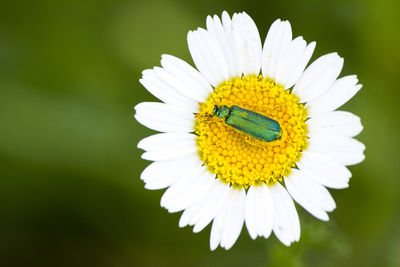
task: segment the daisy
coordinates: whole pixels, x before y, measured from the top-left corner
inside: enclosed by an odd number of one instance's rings
[[[300,239],[300,224],[294,201],[318,219],[329,221],[328,212],[335,210],[335,203],[327,188],[341,189],[347,187],[351,174],[346,166],[357,164],[364,160],[364,144],[352,138],[361,132],[362,126],[359,117],[345,111],[334,111],[355,95],[362,88],[355,75],[338,78],[343,65],[343,59],[335,52],[320,57],[307,67],[315,48],[316,42],[307,43],[302,37],[293,38],[290,22],[277,20],[271,25],[263,46],[255,22],[244,12],[230,16],[224,11],[221,18],[208,16],[206,29],[200,28],[189,32],[187,37],[190,53],[197,69],[171,55],[162,55],[161,67],[145,70],[140,83],[163,103],[145,102],[137,104],[135,118],[145,126],[161,133],[145,138],[139,142],[138,147],[144,150],[143,159],[153,161],[140,175],[146,188],[152,190],[167,188],[161,200],[161,205],[171,213],[183,211],[179,226],[191,225],[196,234],[212,222],[210,241],[211,251],[220,246],[228,250],[237,241],[244,223],[252,240],[260,236],[268,238],[272,232],[286,246]],[[268,141],[228,124],[227,116],[233,116],[232,106],[251,112],[266,121],[266,117],[278,124],[279,135]],[[217,116],[216,110],[224,105],[228,112],[223,116]],[[268,130],[260,134],[273,133]]]

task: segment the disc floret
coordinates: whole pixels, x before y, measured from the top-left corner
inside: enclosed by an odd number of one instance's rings
[[[288,176],[295,163],[301,158],[301,152],[307,147],[307,126],[305,122],[307,117],[306,110],[295,95],[270,79],[265,79],[261,75],[238,78],[222,83],[208,98],[206,102],[201,104],[199,113],[196,122],[197,145],[199,150],[199,155],[201,159],[211,172],[215,173],[218,178],[235,186],[244,187],[266,183],[270,185],[282,180],[283,177]],[[235,105],[248,109],[261,114],[279,122],[282,129],[281,137],[273,142],[266,142],[236,130],[224,123],[224,119],[229,111],[229,107]]]

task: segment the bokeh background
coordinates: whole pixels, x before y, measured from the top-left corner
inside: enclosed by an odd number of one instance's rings
[[[399,135],[400,7],[398,1],[381,0],[351,1],[259,1],[227,0],[223,1],[151,0],[142,1],[114,0],[95,1],[55,0],[40,1],[0,0],[0,266],[299,266],[400,266],[400,188]],[[353,177],[347,190],[331,191],[339,207],[330,215],[329,223],[320,222],[299,207],[302,231],[301,241],[287,248],[274,237],[252,241],[244,228],[238,241],[230,251],[218,250],[211,253],[209,249],[209,228],[198,234],[193,234],[191,228],[178,229],[179,214],[170,214],[158,205],[163,191],[147,191],[139,177],[148,162],[141,159],[136,144],[142,138],[153,133],[133,120],[133,106],[140,102],[156,100],[138,82],[142,70],[158,65],[162,53],[173,54],[192,63],[186,44],[186,35],[189,30],[204,26],[207,14],[220,14],[224,10],[230,12],[245,11],[253,17],[264,39],[270,24],[277,18],[290,19],[295,36],[302,35],[308,41],[317,40],[317,46],[313,59],[334,50],[346,59],[342,75],[357,73],[364,87],[355,98],[343,107],[362,117],[364,130],[357,138],[367,145],[366,159],[362,164],[352,167]]]

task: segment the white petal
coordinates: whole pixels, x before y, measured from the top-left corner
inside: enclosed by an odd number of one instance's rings
[[[182,94],[161,80],[157,75],[153,69],[150,69],[143,71],[143,78],[139,80],[142,85],[153,95],[162,101],[166,103],[173,104],[184,107],[194,112],[198,111],[199,107],[198,103],[192,99]]]
[[[169,71],[163,68],[157,67],[153,67],[156,74],[162,81],[178,91],[181,94],[186,96],[199,102],[204,102],[208,95],[205,91],[200,88],[198,88],[198,84],[195,83],[195,87],[191,87],[190,80],[183,78],[185,74],[179,76],[179,72],[175,69],[169,69]]]
[[[266,238],[268,238],[272,230],[273,218],[273,207],[272,198],[268,188],[265,184],[258,186],[251,186],[248,191],[246,196],[245,219],[246,225],[250,236],[253,240],[258,236],[263,236]]]
[[[292,199],[288,193],[282,185],[277,183],[270,187],[270,191],[272,196],[274,207],[274,221],[273,230],[276,236],[284,245],[289,246],[293,242],[299,240],[300,236],[300,224],[297,212]]]
[[[299,191],[290,181],[287,180],[291,180],[285,178],[285,184],[287,189],[291,196],[295,201],[312,215],[318,219],[325,221],[326,221],[330,220],[326,212],[320,208],[308,199],[306,197],[303,192]]]
[[[198,30],[189,32],[188,37],[188,43],[189,49],[196,66],[199,70],[215,88],[222,82],[228,79],[228,68],[227,64],[224,59],[223,54],[221,50],[216,43],[211,37],[209,32],[199,27]]]
[[[195,203],[208,192],[215,180],[215,176],[208,171],[206,167],[202,166],[200,168],[194,169],[183,175],[183,177],[168,188],[164,194],[161,199],[161,206],[164,207],[171,213],[177,212],[187,208]]]
[[[235,55],[233,50],[231,34],[231,21],[228,14],[224,11],[226,21],[228,18],[228,22],[224,22],[224,24],[228,23],[229,27],[224,27],[227,25],[223,25],[219,17],[215,15],[212,19],[211,15],[207,17],[207,29],[210,35],[222,52],[225,61],[228,68],[228,77],[231,78],[241,76],[237,66]]]
[[[363,128],[359,117],[349,112],[341,111],[333,111],[335,112],[324,113],[320,115],[313,116],[312,118],[307,121],[308,131],[308,136],[312,136],[316,134],[341,135],[349,137],[353,137],[357,135],[361,132]]]
[[[200,214],[199,218],[196,222],[193,230],[195,233],[199,232],[211,222],[215,217],[218,213],[226,199],[228,195],[229,189],[229,185],[222,182],[218,180],[216,183],[217,188],[209,195],[206,203],[203,207]]]
[[[191,146],[179,148],[175,148],[174,150],[169,150],[150,151],[146,152],[141,155],[142,159],[152,161],[156,161],[169,160],[179,158],[189,154],[195,151],[197,151],[197,149],[195,145]]]
[[[176,57],[170,55],[164,54],[161,61],[164,65],[163,66],[167,69],[171,68],[172,69],[178,69],[185,73],[195,82],[202,87],[202,89],[209,93],[213,93],[213,90],[209,83],[199,71],[194,68],[186,62]]]
[[[192,144],[196,139],[196,135],[188,133],[158,133],[160,134],[155,134],[145,138],[140,141],[137,146],[139,148],[146,151],[153,151],[157,150],[161,147],[168,146],[172,146],[168,143],[172,142],[173,143],[183,142],[181,143],[188,143]]]
[[[285,178],[285,184],[288,191],[294,200],[298,203],[311,214],[317,218],[324,221],[330,220],[326,212],[327,210],[332,211],[335,207],[335,203],[326,188],[319,184],[305,177],[299,170],[293,169],[291,175],[287,178]]]
[[[204,197],[198,201],[194,204],[184,210],[179,221],[179,227],[183,228],[184,227],[187,225],[190,225],[194,224],[192,222],[198,219],[199,215],[199,212],[202,207],[200,203]],[[205,194],[208,195],[208,194],[209,193]],[[212,188],[211,186],[211,188],[210,191]]]
[[[289,46],[292,40],[292,32],[290,24],[288,21],[281,21],[278,19],[272,24],[268,33],[265,41],[264,46],[262,53],[262,73],[264,77],[275,79],[278,73],[279,66],[283,61],[285,57],[288,53]]]
[[[137,114],[144,115],[150,115],[148,116],[155,114],[157,115],[166,113],[170,114],[175,115],[180,119],[182,119],[192,121],[194,120],[194,116],[192,112],[189,111],[182,107],[170,104],[161,103],[157,102],[142,102],[135,106],[135,110]]]
[[[256,239],[258,235],[257,226],[258,213],[257,205],[259,202],[259,193],[256,187],[252,186],[248,190],[246,198],[245,215],[245,223],[249,234],[252,239]]]
[[[170,104],[159,103],[151,102],[143,102],[134,107],[136,111],[135,117],[140,123],[149,128],[157,131],[166,132],[190,132],[194,131],[194,114],[182,107],[177,106]]]
[[[159,133],[161,134],[156,134],[143,139],[138,143],[138,147],[146,151],[142,156],[143,159],[156,161],[157,160],[167,160],[181,157],[194,152],[197,151],[196,142],[196,136],[192,134],[186,133]]]
[[[272,74],[272,61],[273,55],[272,53],[275,42],[274,40],[279,40],[278,36],[281,36],[280,32],[282,31],[282,22],[280,19],[276,19],[270,27],[265,40],[264,43],[262,54],[262,76],[267,77]]]
[[[200,43],[198,33],[193,31],[189,31],[187,37],[188,46],[191,56],[196,67],[200,72],[207,80],[209,83],[215,87],[217,83],[218,77],[217,69],[215,67],[211,56],[207,50],[203,51],[205,49]]]
[[[296,163],[299,169],[309,178],[320,184],[331,188],[340,189],[348,187],[348,183],[351,176],[351,172],[341,163],[328,156],[319,153],[315,153],[310,151],[303,151],[300,160]]]
[[[209,94],[213,92],[211,85],[207,81],[196,69],[191,66],[186,62],[180,59],[173,56],[164,54],[162,57],[161,63],[164,69],[168,72],[175,76],[175,78],[181,81],[186,86],[186,90],[195,91],[186,93],[190,96],[193,95],[198,96],[198,98],[206,99]]]
[[[191,169],[186,171],[181,177],[181,178],[172,184],[164,193],[161,199],[161,206],[166,208],[168,211],[173,212],[169,210],[175,210],[175,207],[179,205],[179,200],[185,197],[185,189],[190,187],[192,181],[200,177],[207,171],[204,166],[198,165]]]
[[[232,46],[232,51],[234,58],[235,56],[234,50],[233,46],[232,41],[232,21],[229,15],[226,11],[223,11],[222,16],[222,21],[223,27],[227,36],[229,41],[230,41],[230,45]],[[237,64],[236,59],[235,57],[235,60],[236,64]],[[239,66],[236,66],[236,67],[237,68]]]
[[[216,65],[217,66],[221,76],[219,78],[218,84],[224,81],[229,79],[228,72],[228,66],[224,58],[222,50],[224,48],[220,48],[216,42],[211,36],[209,32],[204,29],[200,28],[199,27],[197,31],[200,33],[201,38],[208,49]]]
[[[291,41],[290,41],[288,45],[285,53],[280,56],[281,57],[278,63],[276,71],[274,78],[276,82],[286,87],[290,76],[293,71],[297,66],[306,48],[306,43],[302,37],[298,37]]]
[[[304,71],[304,70],[308,63],[314,51],[316,44],[315,42],[310,42],[312,43],[308,44],[304,51],[301,55],[299,59],[297,61],[297,57],[293,57],[293,68],[288,68],[288,69],[285,73],[285,78],[282,78],[285,83],[285,89],[291,88],[294,84],[298,82]],[[293,51],[294,54],[297,51]]]
[[[326,112],[332,111],[338,108],[348,101],[362,88],[362,84],[357,84],[358,80],[356,75],[352,75],[343,77],[334,82],[334,83],[324,94],[317,98],[311,101],[305,106],[309,108],[309,116],[314,116]]]
[[[355,139],[343,136],[325,135],[315,135],[311,137],[310,136],[308,150],[311,151],[331,156],[332,157],[345,165],[352,165],[357,164],[363,161],[365,157],[363,153],[365,149],[365,145]]]
[[[305,173],[297,169],[293,169],[293,171],[289,177],[285,178],[285,184],[287,179],[296,189],[296,191],[300,192],[305,197],[314,205],[324,210],[329,212],[335,210],[336,206],[335,202],[328,190],[322,185],[308,178]]]
[[[219,244],[227,250],[232,247],[235,242],[239,236],[243,225],[244,219],[244,214],[246,193],[244,188],[238,189],[231,187],[223,205],[214,220],[212,226],[210,240],[210,246],[211,250],[215,250]]]
[[[301,102],[308,102],[316,98],[321,95],[333,84],[340,73],[343,65],[343,58],[339,57],[336,53],[331,53],[326,55],[322,56],[315,61],[307,68],[303,74],[300,79],[294,87],[292,92],[299,97]]]
[[[175,160],[159,161],[154,162],[145,168],[141,174],[141,178],[145,183],[145,188],[152,190],[161,189],[167,187],[171,185],[177,180],[185,173],[194,168],[198,167],[202,165],[197,153],[193,153],[186,156]]]
[[[233,16],[231,25],[232,29],[232,33],[233,47],[239,69],[244,75],[258,75],[260,71],[261,65],[261,57],[262,51],[261,40],[259,35],[258,30],[253,20],[244,12],[243,13],[235,14]]]
[[[195,233],[199,232],[211,222],[217,214],[225,200],[227,196],[229,189],[229,184],[224,183],[217,179],[216,179],[213,185],[205,196],[196,203],[185,210],[181,218],[179,226],[182,227],[188,224],[191,225],[195,225],[193,230]]]

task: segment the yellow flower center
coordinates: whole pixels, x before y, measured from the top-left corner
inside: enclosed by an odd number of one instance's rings
[[[301,152],[307,147],[307,127],[306,122],[307,112],[303,105],[299,103],[299,98],[270,79],[266,79],[259,75],[236,78],[231,81],[226,81],[214,90],[205,103],[200,103],[200,110],[196,117],[195,131],[197,135],[197,144],[199,155],[205,166],[220,179],[235,186],[246,187],[265,183],[269,185],[276,183],[289,174],[301,156]],[[263,141],[243,132],[237,130],[226,124],[225,120],[211,115],[215,105],[219,106],[224,105],[230,107],[234,105],[259,113],[277,121],[280,125],[282,133],[281,138],[270,142]]]

